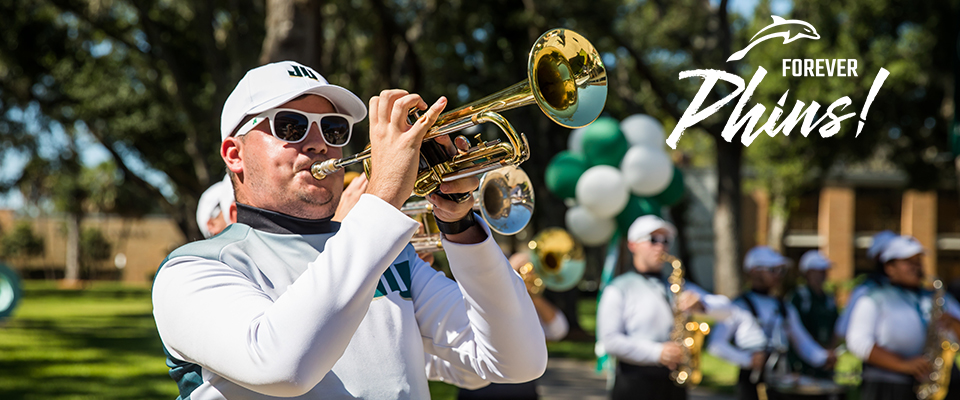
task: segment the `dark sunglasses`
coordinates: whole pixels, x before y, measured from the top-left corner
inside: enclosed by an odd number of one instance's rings
[[[670,243],[670,241],[668,237],[664,235],[658,234],[653,234],[655,235],[651,235],[649,240],[653,244],[661,244],[665,246],[665,247],[669,247]]]
[[[269,124],[272,135],[282,141],[289,143],[299,143],[305,139],[311,125],[316,122],[326,144],[333,147],[342,147],[348,143],[351,135],[354,122],[352,116],[336,113],[310,113],[293,109],[278,108],[266,111],[258,115],[240,127],[237,132],[236,136],[241,136],[248,133],[265,119],[271,120]]]

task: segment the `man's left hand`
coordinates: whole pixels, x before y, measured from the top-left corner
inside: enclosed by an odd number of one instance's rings
[[[467,200],[460,203],[440,197],[437,193],[429,194],[428,199],[434,206],[434,213],[437,218],[446,222],[453,222],[458,221],[466,217],[468,213],[472,212],[474,203],[472,192],[476,190],[479,186],[479,179],[474,176],[443,183],[440,186],[440,192],[448,194],[459,193],[470,193],[471,195]]]
[[[701,313],[705,313],[705,309],[700,299],[700,297],[697,293],[689,291],[685,291],[681,295],[678,300],[678,307],[681,312]]]

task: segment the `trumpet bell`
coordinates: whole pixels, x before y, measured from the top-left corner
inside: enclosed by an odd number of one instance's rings
[[[535,236],[533,240],[529,242],[528,246],[532,253],[531,260],[535,273],[541,278],[543,286],[554,291],[565,291],[574,287],[583,277],[586,263],[582,246],[567,232],[560,228],[547,228]]]
[[[606,73],[600,54],[588,40],[578,33],[565,29],[553,29],[543,33],[533,46],[528,58],[528,81],[537,104],[545,115],[558,124],[570,128],[584,127],[594,121],[601,113],[607,96]]]
[[[475,199],[482,217],[492,230],[502,235],[513,235],[518,233],[528,224],[532,217],[535,202],[532,182],[523,170],[515,166],[507,166],[484,174],[480,181],[479,190],[474,193]]]

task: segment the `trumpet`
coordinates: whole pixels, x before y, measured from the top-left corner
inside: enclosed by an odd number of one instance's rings
[[[474,209],[479,212],[481,217],[493,231],[503,235],[513,235],[519,233],[531,220],[534,209],[534,189],[531,181],[523,170],[514,166],[508,166],[497,170],[488,172],[481,177],[479,188],[473,193]],[[436,225],[436,221],[432,213],[433,205],[427,199],[405,203],[400,211],[421,223],[421,228],[410,241],[417,252],[434,252],[442,249],[439,230]]]
[[[576,32],[561,28],[547,31],[536,41],[528,55],[528,68],[527,79],[486,97],[440,115],[425,135],[414,193],[418,196],[425,196],[438,190],[440,183],[480,174],[510,165],[518,165],[529,158],[530,152],[526,137],[515,129],[499,112],[536,103],[544,114],[556,123],[569,128],[579,128],[592,123],[599,115],[605,103],[607,92],[606,72],[599,53],[589,41]],[[443,151],[436,151],[438,145],[428,140],[482,123],[492,123],[505,133],[509,143],[502,143],[499,139],[479,144],[460,154],[450,157]],[[320,180],[342,168],[364,161],[366,171],[371,170],[369,148],[349,158],[326,160],[312,164],[311,173],[314,178]]]
[[[545,229],[535,236],[533,240],[528,243],[528,247],[531,253],[530,262],[521,267],[518,271],[525,282],[529,282],[530,294],[536,295],[547,289],[558,291],[565,291],[571,289],[582,279],[585,269],[585,259],[582,246],[567,232],[563,229],[554,227]]]

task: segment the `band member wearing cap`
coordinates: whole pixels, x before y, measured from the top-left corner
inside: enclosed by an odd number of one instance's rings
[[[233,187],[228,174],[224,179],[213,184],[202,194],[198,202],[197,213],[197,220],[198,226],[205,238],[209,238],[218,234],[229,225],[236,222],[236,206]]]
[[[914,387],[918,382],[927,378],[932,369],[930,362],[922,356],[929,324],[941,324],[960,335],[960,305],[947,293],[943,316],[940,321],[931,321],[931,292],[922,288],[924,277],[922,260],[923,248],[917,240],[911,237],[899,236],[890,241],[880,256],[889,284],[872,289],[856,303],[851,315],[850,327],[846,336],[848,349],[864,362],[862,377],[861,399],[915,399]]]
[[[836,304],[832,296],[826,293],[823,286],[832,263],[819,250],[810,250],[803,254],[799,263],[799,269],[801,276],[805,279],[805,283],[797,286],[793,293],[787,296],[788,302],[796,308],[803,325],[817,343],[826,348],[835,348],[837,344],[833,333],[835,324],[838,316]],[[802,361],[795,353],[791,352],[791,365],[803,374],[823,378],[833,378],[833,372],[822,368],[816,368]]]
[[[843,340],[846,336],[847,331],[852,310],[857,301],[872,289],[886,284],[888,280],[884,272],[883,264],[879,259],[880,255],[890,241],[899,235],[889,230],[885,230],[873,235],[871,244],[866,253],[867,257],[874,263],[874,271],[867,274],[866,279],[852,290],[843,310],[838,317],[835,328],[835,335],[839,340]]]
[[[365,103],[348,90],[330,84],[312,68],[288,60],[250,69],[224,103],[221,153],[236,187],[237,222],[212,239],[188,244],[172,252],[158,270],[153,291],[154,315],[171,371],[184,399],[261,399],[279,397],[339,399],[428,399],[427,379],[436,379],[467,387],[479,387],[491,382],[523,382],[542,375],[547,356],[543,332],[522,280],[512,269],[484,223],[472,213],[472,205],[429,196],[443,233],[443,245],[457,283],[420,261],[409,242],[418,224],[398,210],[412,191],[423,136],[447,103],[443,97],[430,107],[417,95],[389,89],[370,99],[370,129],[373,169],[366,191],[340,223],[331,221],[343,189],[343,171],[318,181],[310,175],[313,162],[342,157],[341,147],[349,140],[354,123],[366,117]],[[479,185],[476,177],[441,184],[441,191],[448,193],[472,192]],[[415,107],[427,112],[410,126],[407,121],[408,110]]]
[[[617,357],[616,378],[611,394],[612,399],[686,399],[686,390],[670,381],[670,373],[682,360],[681,348],[670,339],[674,324],[673,297],[662,274],[663,256],[676,236],[676,230],[672,224],[652,214],[635,219],[628,231],[628,249],[632,252],[634,270],[625,272],[616,278],[605,288],[598,305],[597,326],[598,340],[607,354]],[[730,310],[730,302],[726,297],[709,294],[691,282],[686,282],[683,295],[679,300],[681,311],[705,311],[715,318],[725,318]]]
[[[832,351],[826,350],[815,341],[801,323],[797,310],[790,304],[777,297],[776,292],[780,287],[784,269],[789,261],[777,252],[767,246],[759,246],[750,250],[745,257],[744,266],[751,289],[733,302],[735,304],[753,315],[759,324],[766,338],[766,350],[778,358],[792,348],[804,361],[813,366],[831,369],[837,359]],[[740,399],[758,399],[756,386],[763,375],[756,369],[764,364],[763,355],[756,347],[756,341],[741,340],[735,336],[741,328],[732,324],[743,323],[743,318],[729,323],[721,324],[713,331],[711,339],[711,351],[728,360],[734,361],[741,366],[738,386]],[[732,339],[736,340],[736,347],[730,344]]]

